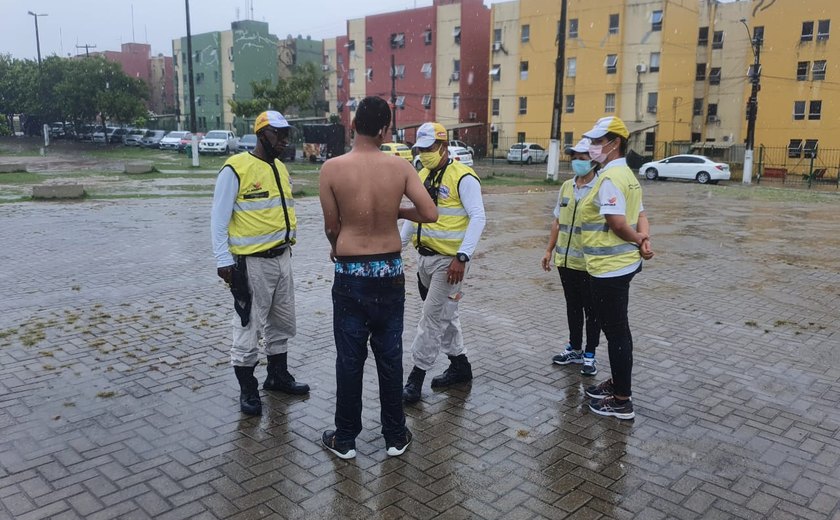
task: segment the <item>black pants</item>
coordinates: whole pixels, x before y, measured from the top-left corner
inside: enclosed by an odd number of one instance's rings
[[[633,342],[628,320],[628,309],[630,281],[641,270],[641,266],[634,272],[623,276],[607,278],[590,277],[595,312],[600,326],[604,332],[608,343],[609,357],[615,394],[620,396],[627,397],[631,396],[631,381],[633,358]]]
[[[574,350],[580,350],[583,344],[583,337],[584,321],[586,328],[586,352],[594,354],[599,343],[600,329],[594,312],[592,295],[590,283],[590,277],[587,272],[558,266],[559,273],[565,296],[569,334],[569,342]]]

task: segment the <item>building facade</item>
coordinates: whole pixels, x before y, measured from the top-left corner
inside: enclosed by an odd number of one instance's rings
[[[166,114],[171,114],[175,107],[173,58],[161,55],[151,57],[151,45],[139,43],[123,43],[120,51],[105,51],[98,53],[90,53],[100,55],[109,60],[119,64],[127,76],[141,80],[148,86],[149,96],[147,103],[148,110],[157,115]]]

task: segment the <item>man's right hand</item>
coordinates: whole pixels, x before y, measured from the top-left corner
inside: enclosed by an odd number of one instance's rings
[[[230,285],[232,281],[233,271],[233,265],[222,267],[217,268],[217,275],[225,282]]]

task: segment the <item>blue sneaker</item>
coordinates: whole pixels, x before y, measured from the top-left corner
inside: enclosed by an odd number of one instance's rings
[[[583,366],[581,369],[581,374],[587,376],[593,376],[598,373],[597,366],[594,353],[584,353],[583,360]]]
[[[573,364],[583,364],[583,350],[575,350],[569,349],[560,354],[556,355],[552,358],[554,364],[562,365]]]

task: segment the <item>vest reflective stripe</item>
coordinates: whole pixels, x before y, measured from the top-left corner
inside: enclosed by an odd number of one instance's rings
[[[231,253],[237,255],[247,255],[267,250],[287,242],[293,244],[296,240],[296,217],[289,175],[284,165],[278,161],[273,161],[280,183],[279,187],[271,164],[261,160],[248,153],[241,153],[230,157],[224,165],[233,169],[239,181],[239,188],[228,228],[228,242]],[[261,198],[253,198],[257,194]]]
[[[596,276],[614,272],[640,261],[639,247],[635,244],[622,239],[609,229],[604,216],[600,214],[600,207],[596,202],[598,193],[604,180],[608,179],[623,193],[626,203],[625,217],[628,224],[636,229],[641,206],[641,187],[631,170],[625,166],[615,166],[601,172],[597,181],[591,192],[581,200],[581,233],[586,266],[586,270],[592,275]]]
[[[465,236],[469,222],[469,218],[460,198],[458,187],[463,177],[470,175],[478,179],[473,170],[457,161],[452,161],[444,171],[441,180],[437,204],[439,217],[436,222],[420,225],[420,240],[418,245],[418,227],[415,222],[412,237],[412,242],[416,248],[421,245],[430,248],[443,255],[455,256]],[[430,173],[428,169],[424,168],[419,173],[421,181],[425,182]]]
[[[554,262],[556,266],[583,271],[585,271],[584,255],[581,248],[580,208],[574,196],[574,179],[570,179],[561,186],[560,195],[560,212],[558,217],[559,231],[555,247]]]

